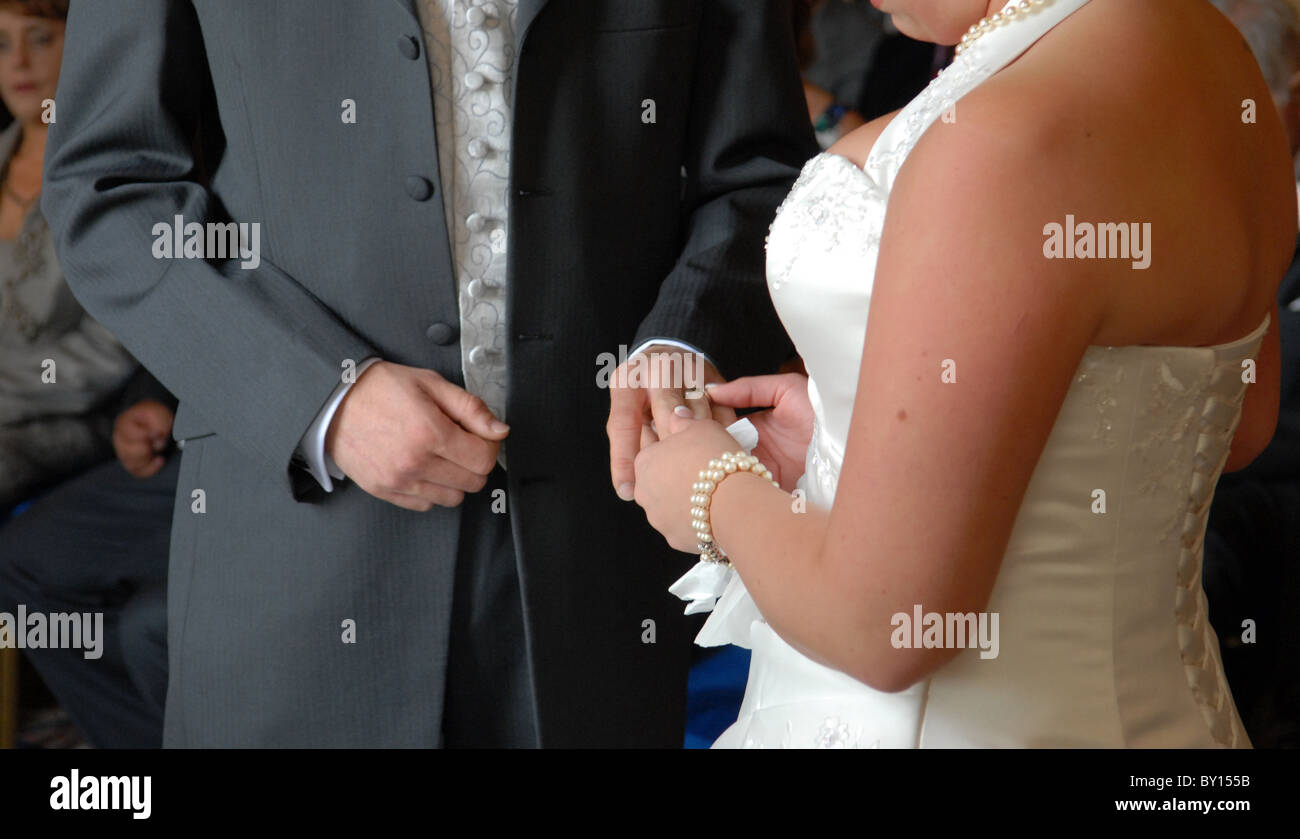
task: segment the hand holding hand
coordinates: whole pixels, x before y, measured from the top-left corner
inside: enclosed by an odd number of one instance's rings
[[[697,553],[697,537],[692,525],[690,500],[694,483],[699,480],[699,473],[709,462],[725,453],[739,451],[739,446],[722,424],[711,419],[701,419],[672,416],[660,428],[667,432],[660,441],[645,446],[635,458],[635,501],[644,509],[650,525],[661,533],[674,549],[689,553]]]
[[[689,351],[666,345],[651,345],[615,370],[610,382],[610,412],[606,428],[610,443],[611,477],[619,498],[631,501],[635,493],[635,459],[639,451],[666,433],[676,408],[683,405],[696,418],[711,418],[725,426],[736,420],[732,408],[713,405],[702,393],[705,384],[724,381],[715,367]],[[688,399],[688,392],[696,395]]]
[[[458,506],[467,493],[481,491],[496,461],[501,441],[508,435],[509,427],[495,418],[482,400],[432,371],[381,361],[366,369],[348,391],[331,422],[326,441],[326,451],[349,478],[369,494],[403,508],[423,512],[435,506]]]

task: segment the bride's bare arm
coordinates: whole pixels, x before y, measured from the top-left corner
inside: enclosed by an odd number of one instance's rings
[[[1061,196],[1076,198],[1078,211],[1107,210],[1106,195],[1083,179],[1090,158],[1085,139],[1005,130],[1010,113],[966,107],[964,132],[941,126],[921,141],[896,184],[883,237],[849,438],[834,509],[828,515],[792,512],[789,498],[749,476],[725,481],[714,494],[713,527],[763,614],[780,636],[809,656],[882,690],[902,690],[934,670],[958,650],[893,648],[891,616],[920,604],[926,612],[979,612],[985,610],[1022,498],[1083,353],[1104,321],[1110,285],[1124,280],[1113,265],[1043,257],[1043,227],[1063,213]],[[1079,505],[1089,504],[1092,486],[1079,486]]]

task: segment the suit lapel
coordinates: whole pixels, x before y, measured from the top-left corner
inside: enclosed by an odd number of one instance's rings
[[[516,37],[516,55],[519,55],[530,27],[537,16],[547,4],[548,0],[518,0],[518,11],[515,29]]]

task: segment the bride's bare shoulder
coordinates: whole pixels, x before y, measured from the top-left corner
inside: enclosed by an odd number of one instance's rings
[[[1170,4],[1154,0],[1130,26],[1116,28],[1114,17],[1073,18],[1040,45],[958,102],[952,119],[935,124],[920,140],[896,180],[893,199],[914,190],[930,195],[960,195],[972,216],[1000,227],[1039,230],[1042,247],[1051,228],[1128,224],[1155,231],[1154,258],[1070,260],[1111,303],[1098,343],[1206,345],[1234,339],[1256,327],[1295,248],[1295,197],[1286,138],[1263,79],[1234,30],[1206,3],[1206,15],[1174,18]],[[1245,99],[1258,103],[1249,123],[1242,120]],[[1105,61],[1090,60],[1088,50],[1107,55]]]

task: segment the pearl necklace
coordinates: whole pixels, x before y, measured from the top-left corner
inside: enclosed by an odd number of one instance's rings
[[[970,28],[956,48],[956,54],[960,55],[982,36],[1004,24],[1007,24],[1026,17],[1033,12],[1049,4],[1052,0],[1020,0],[1016,4],[985,18]]]

